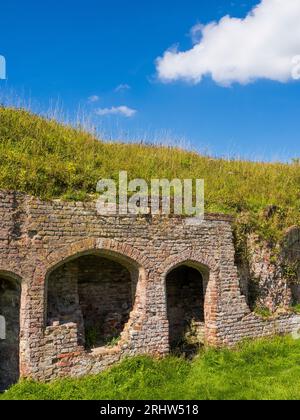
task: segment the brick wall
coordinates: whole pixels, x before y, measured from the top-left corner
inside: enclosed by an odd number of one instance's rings
[[[126,356],[146,353],[163,356],[169,352],[169,325],[167,311],[166,280],[168,273],[177,267],[185,264],[200,271],[205,281],[205,296],[204,307],[206,343],[212,345],[232,345],[246,337],[271,335],[275,332],[288,333],[300,326],[299,317],[291,314],[279,316],[276,320],[265,321],[251,313],[241,290],[235,259],[231,221],[229,217],[218,215],[207,215],[203,225],[189,226],[181,217],[140,217],[136,216],[104,217],[97,214],[94,203],[66,203],[59,201],[45,202],[19,193],[0,191],[0,273],[13,278],[20,277],[22,286],[20,316],[20,376],[44,380],[67,376],[77,376],[96,373]],[[118,323],[123,328],[118,342],[114,347],[106,346],[85,350],[83,332],[84,318],[88,316],[89,311],[85,305],[80,306],[80,300],[94,306],[93,294],[99,305],[101,293],[103,308],[110,302],[116,307],[122,301],[124,305],[120,316],[125,318]],[[78,263],[79,259],[86,256],[109,260],[121,266],[123,271],[130,274],[132,299],[130,303],[127,285],[117,296],[109,293],[104,276],[96,277],[97,286],[88,298],[80,279],[84,271]],[[89,277],[93,270],[86,259],[86,273]],[[113,311],[109,322],[115,325],[117,311]],[[118,282],[122,278],[128,286],[129,281],[122,274],[120,278],[116,277],[114,281]],[[57,295],[63,296],[63,304],[57,299]],[[106,280],[114,284],[109,275]],[[98,309],[91,307],[92,314]],[[124,313],[131,308],[129,315]]]

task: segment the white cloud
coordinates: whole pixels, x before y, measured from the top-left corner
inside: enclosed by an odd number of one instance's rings
[[[235,82],[242,84],[247,84],[259,79],[267,79],[282,82],[287,82],[293,79],[295,61],[295,57],[300,55],[300,0],[262,0],[244,19],[234,18],[227,16],[223,17],[218,23],[214,22],[202,26],[198,24],[191,32],[193,38],[198,38],[193,48],[182,53],[176,49],[166,51],[163,56],[157,59],[157,70],[159,79],[164,82],[169,82],[177,80],[183,80],[194,83],[200,83],[204,76],[210,75],[215,82],[222,85],[229,85]]]
[[[97,95],[93,95],[89,97],[88,100],[89,103],[94,103],[99,101],[100,99],[101,98]]]
[[[122,84],[118,85],[115,89],[115,92],[120,92],[129,90],[132,88],[127,84]]]
[[[95,111],[97,115],[101,116],[114,115],[121,115],[129,118],[134,116],[137,112],[135,109],[130,108],[126,106],[121,106],[117,107],[105,108],[100,108]]]

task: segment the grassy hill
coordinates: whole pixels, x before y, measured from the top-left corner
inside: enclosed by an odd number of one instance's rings
[[[23,382],[11,388],[6,394],[0,395],[0,399],[9,399],[73,400],[112,400],[119,399],[126,400],[143,399],[200,400],[245,400],[249,399],[266,400],[300,400],[300,340],[294,340],[290,338],[277,338],[272,340],[263,340],[242,345],[236,351],[207,349],[194,360],[190,362],[180,358],[171,357],[161,360],[155,360],[148,357],[140,357],[129,359],[99,375],[80,379],[66,379],[47,384],[39,384],[31,382]]]
[[[147,180],[154,178],[204,178],[206,185],[206,211],[234,214],[243,230],[256,230],[267,238],[277,239],[286,227],[300,223],[300,165],[298,160],[291,164],[275,163],[257,163],[235,160],[226,160],[211,158],[177,148],[161,147],[142,144],[126,144],[101,142],[88,133],[47,120],[23,110],[0,108],[0,189],[16,189],[43,198],[59,198],[79,200],[90,199],[95,193],[95,187],[98,180],[104,177],[118,179],[119,170],[127,170],[130,178],[143,178]],[[266,217],[266,208],[271,205],[277,207],[270,217]]]

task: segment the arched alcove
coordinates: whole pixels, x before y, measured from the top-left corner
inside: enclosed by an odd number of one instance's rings
[[[19,381],[19,351],[20,329],[20,316],[21,294],[21,280],[13,274],[2,272],[0,270],[0,308],[2,337],[0,337],[0,391],[4,390]]]
[[[137,269],[125,263],[122,259],[108,253],[92,252],[72,258],[58,266],[48,275],[47,284],[47,325],[62,324],[72,322],[78,325],[78,343],[85,346],[87,350],[108,345],[112,346],[117,343],[129,319],[133,307],[136,288],[136,282],[138,277]]]
[[[204,343],[205,315],[205,294],[208,280],[207,273],[194,266],[185,263],[175,267],[169,271],[166,278],[167,313],[169,324],[169,343],[172,351],[178,351],[180,348],[184,349],[188,347],[197,347]]]

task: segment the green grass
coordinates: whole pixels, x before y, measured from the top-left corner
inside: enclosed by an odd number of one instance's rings
[[[265,307],[264,307],[259,306],[254,308],[254,313],[259,316],[266,319],[270,318],[272,315],[272,313],[269,308]]]
[[[152,178],[204,178],[206,185],[206,210],[212,212],[223,212],[236,216],[243,230],[256,230],[266,238],[278,239],[286,227],[300,223],[300,165],[297,159],[292,164],[274,163],[256,163],[237,160],[216,159],[175,148],[154,146],[142,144],[128,144],[100,142],[89,134],[34,115],[26,111],[0,108],[0,189],[14,189],[47,199],[58,198],[81,200],[89,199],[94,195],[97,181],[102,178],[112,178],[117,180],[119,170],[127,170],[130,178],[142,178],[148,181]],[[276,205],[278,209],[267,218],[264,210],[270,205]]]
[[[300,304],[297,304],[293,306],[292,309],[295,313],[300,314]]]
[[[13,387],[1,396],[0,399],[31,399],[54,400],[58,399],[91,400],[109,400],[113,399],[132,400],[136,399],[207,400],[289,400],[300,400],[300,341],[288,337],[269,340],[261,340],[241,345],[235,350],[220,350],[208,349],[201,354],[192,362],[173,357],[160,360],[155,360],[148,357],[140,357],[129,359],[99,375],[77,379],[68,379],[56,381],[48,384],[40,384],[25,381]]]

